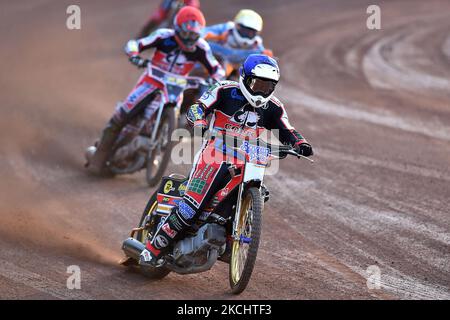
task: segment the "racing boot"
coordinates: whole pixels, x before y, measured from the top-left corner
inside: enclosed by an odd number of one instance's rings
[[[92,147],[89,147],[87,151],[93,153],[88,159],[86,166],[89,172],[97,175],[101,175],[105,173],[105,165],[111,153],[114,144],[121,131],[122,127],[116,123],[112,118],[102,132],[102,136],[96,147],[94,153]]]
[[[161,224],[153,236],[148,239],[147,238],[146,249],[141,253],[139,263],[139,265],[156,267],[165,261],[160,259],[167,253],[170,248],[179,237],[184,230],[189,226],[191,218],[188,217],[185,212],[196,212],[183,201],[180,201],[179,207],[174,207],[171,212]]]

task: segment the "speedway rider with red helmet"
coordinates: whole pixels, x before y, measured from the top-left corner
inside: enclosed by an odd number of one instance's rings
[[[217,191],[222,189],[231,190],[236,187],[228,169],[231,164],[236,165],[238,169],[244,163],[237,161],[238,153],[224,142],[223,133],[229,136],[247,137],[253,139],[257,138],[265,130],[278,130],[278,138],[282,143],[293,146],[299,154],[307,157],[313,154],[311,145],[294,128],[289,122],[287,114],[283,105],[273,94],[280,77],[278,63],[270,57],[260,54],[249,55],[241,67],[239,83],[231,81],[223,81],[206,91],[196,104],[192,105],[187,114],[188,122],[195,127],[206,128],[206,116],[213,115],[208,129],[212,134],[211,138],[205,142],[200,151],[195,158],[185,194],[178,204],[161,224],[155,233],[146,241],[146,248],[141,254],[139,264],[144,265],[159,266],[159,259],[187,228],[194,223],[213,196],[216,203],[220,203],[226,195],[216,195]]]
[[[205,19],[201,11],[194,7],[185,6],[178,13],[175,19],[175,30],[169,29],[159,29],[147,37],[137,40],[130,40],[125,49],[130,61],[138,67],[146,67],[149,62],[139,56],[142,51],[153,48],[155,51],[150,63],[155,66],[175,74],[188,75],[197,61],[204,65],[213,79],[218,80],[224,78],[224,71],[213,55],[207,42],[200,37],[201,30],[205,25]],[[112,147],[124,126],[139,113],[144,112],[154,98],[156,92],[162,88],[159,82],[148,76],[146,71],[124,102],[119,103],[114,114],[103,131],[100,141],[94,154],[87,165],[88,170],[95,174],[101,174],[105,164],[111,152]]]

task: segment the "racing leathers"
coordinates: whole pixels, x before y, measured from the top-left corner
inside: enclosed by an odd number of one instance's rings
[[[312,150],[310,145],[301,134],[294,129],[289,122],[286,111],[282,103],[273,96],[265,106],[257,108],[251,106],[241,92],[238,83],[230,81],[223,81],[204,93],[197,103],[191,106],[187,114],[188,122],[195,127],[206,127],[206,116],[212,115],[209,126],[209,132],[213,134],[204,144],[196,156],[184,196],[159,227],[153,236],[147,240],[146,249],[141,256],[141,264],[150,263],[155,263],[165,251],[182,233],[186,228],[194,223],[211,202],[220,203],[226,195],[218,190],[233,190],[236,186],[236,179],[231,179],[229,168],[232,164],[239,170],[244,164],[241,154],[229,147],[225,142],[229,137],[233,137],[255,139],[265,130],[278,130],[278,139],[284,144],[290,145],[301,150],[311,150],[303,154],[307,156],[312,155]]]
[[[200,37],[192,51],[183,51],[180,47],[177,41],[174,30],[170,29],[159,29],[149,36],[138,40],[130,40],[126,45],[125,50],[131,62],[140,67],[144,67],[147,63],[138,55],[142,52],[149,49],[155,49],[153,56],[150,63],[159,68],[172,73],[187,76],[197,62],[205,66],[212,78],[218,80],[224,78],[224,70],[214,57],[207,42]],[[123,127],[128,123],[137,115],[145,111],[149,119],[152,113],[156,111],[157,105],[151,102],[159,98],[159,91],[163,88],[164,84],[154,79],[145,71],[140,78],[134,88],[123,103],[119,103],[114,114],[103,131],[102,136],[95,153],[87,167],[94,173],[102,173],[104,165],[111,151],[113,145]],[[145,110],[150,107],[153,110]]]
[[[227,62],[224,65],[226,72],[226,78],[243,63],[250,54],[265,54],[269,56],[274,56],[271,50],[264,47],[262,37],[258,35],[255,36],[252,46],[246,47],[242,46],[235,38],[234,34],[232,31],[235,27],[235,23],[231,21],[225,23],[208,26],[202,30],[202,35],[204,39],[208,41],[215,56],[221,58]]]

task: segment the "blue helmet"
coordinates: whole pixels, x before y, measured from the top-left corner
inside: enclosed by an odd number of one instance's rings
[[[240,68],[240,74],[239,83],[240,89],[245,97],[251,105],[258,108],[264,106],[269,101],[272,96],[280,77],[280,71],[277,62],[271,57],[261,54],[253,54],[248,56],[244,63]]]

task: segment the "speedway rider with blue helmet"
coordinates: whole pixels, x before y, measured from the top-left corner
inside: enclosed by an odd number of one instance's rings
[[[193,224],[214,196],[214,200],[219,203],[223,200],[226,195],[215,195],[220,190],[233,190],[236,186],[236,180],[231,178],[229,168],[232,163],[238,168],[244,164],[238,161],[238,154],[226,145],[223,138],[213,132],[220,132],[229,136],[234,136],[255,139],[266,129],[271,130],[278,130],[281,143],[293,146],[298,153],[307,157],[313,154],[312,147],[301,134],[297,132],[290,123],[284,106],[273,94],[280,77],[279,67],[275,60],[265,55],[258,54],[249,56],[241,67],[239,82],[223,81],[208,90],[195,104],[191,106],[187,114],[188,122],[195,127],[207,128],[206,116],[212,115],[209,127],[212,136],[204,144],[195,158],[185,194],[178,204],[161,224],[156,231],[146,242],[146,248],[141,254],[139,264],[155,266],[159,265],[159,259],[182,234],[187,228]]]

